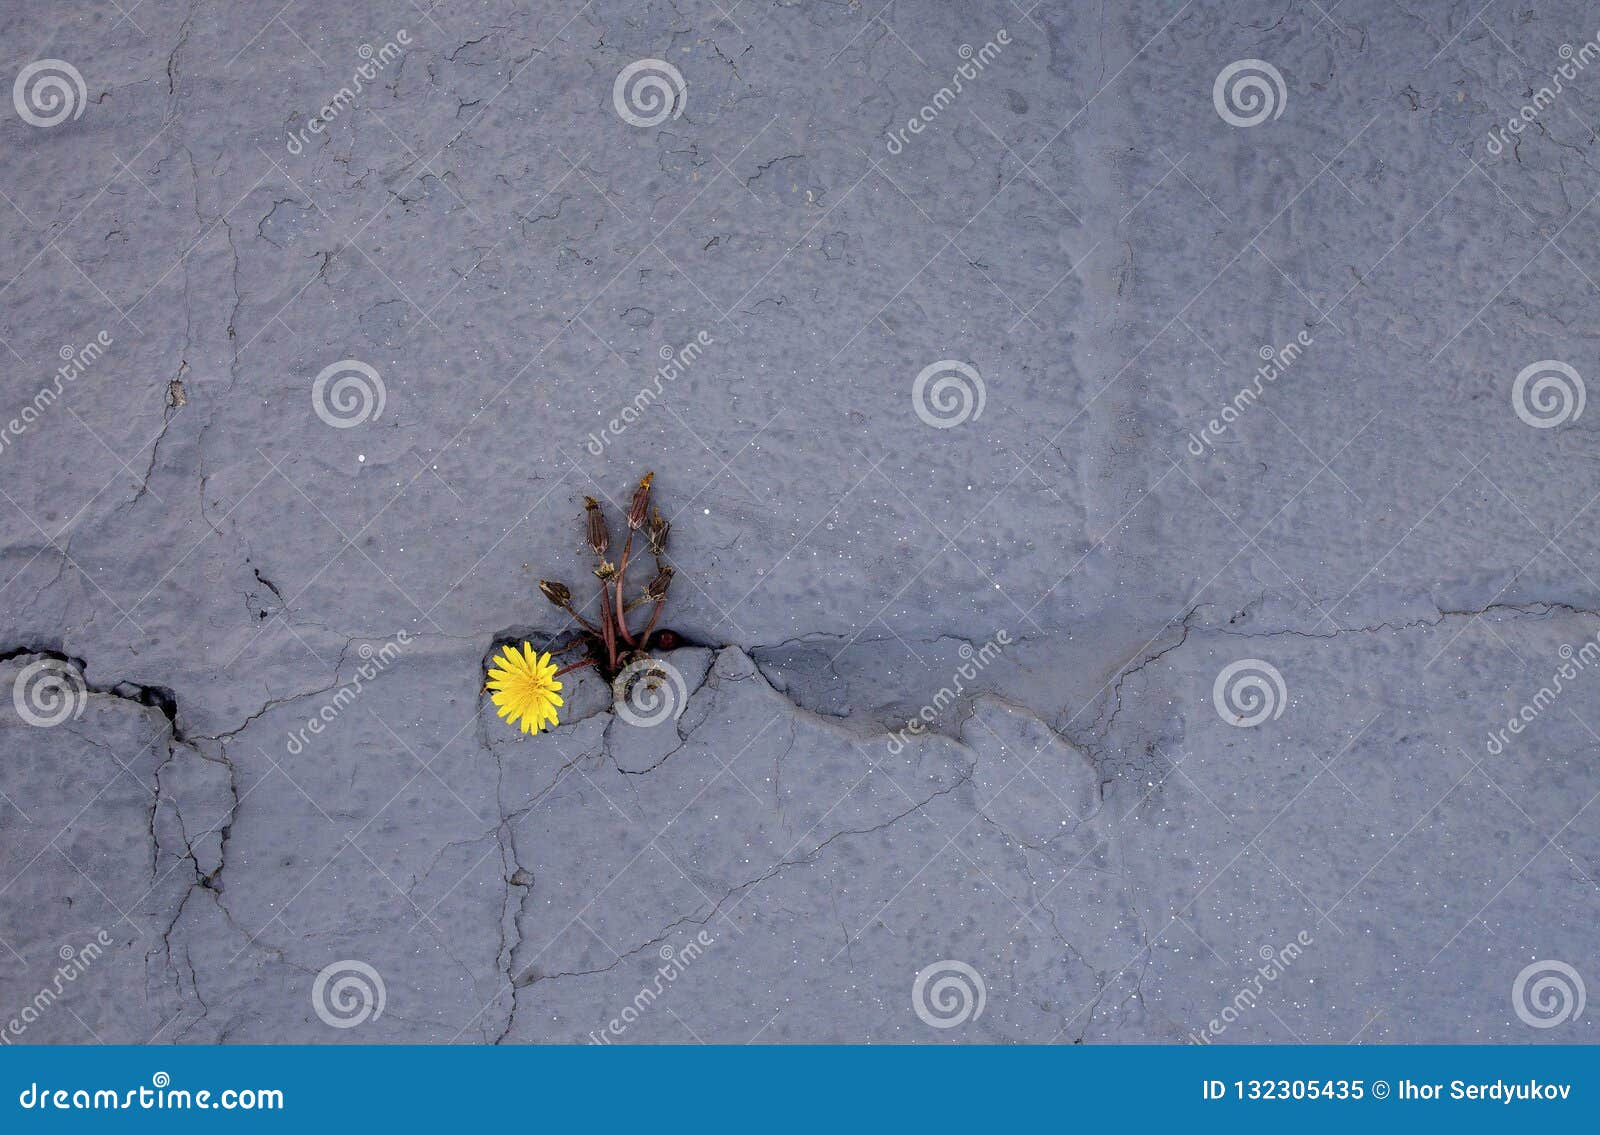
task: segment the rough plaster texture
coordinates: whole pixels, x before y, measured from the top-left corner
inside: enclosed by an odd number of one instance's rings
[[[67,720],[45,727],[0,704],[0,1017],[13,1020],[100,930],[114,943],[8,1040],[55,1042],[575,1042],[597,1035],[650,990],[615,1042],[1180,1042],[1238,1006],[1213,1040],[1596,1042],[1597,1013],[1534,1029],[1517,1014],[1512,985],[1530,962],[1559,960],[1593,982],[1600,897],[1600,673],[1582,670],[1496,753],[1488,741],[1600,629],[1593,412],[1538,429],[1515,411],[1514,378],[1543,359],[1597,372],[1600,62],[1573,77],[1498,154],[1488,141],[1600,27],[1583,3],[992,0],[364,3],[0,4],[0,78],[53,58],[83,77],[73,114],[42,127],[0,102],[0,417],[52,387],[62,347],[111,344],[0,449],[0,690],[23,690],[41,660],[68,667]],[[620,499],[647,468],[674,523],[671,626],[696,646],[670,655],[688,693],[675,722],[640,729],[615,716],[603,682],[575,675],[561,727],[534,738],[504,728],[480,691],[492,645],[566,630],[533,583],[586,578],[576,541],[584,493]],[[983,413],[946,429],[918,417],[912,383],[936,361],[964,361],[983,382]],[[347,358],[379,373],[383,412],[337,429],[315,411],[313,381]],[[1240,728],[1213,704],[1217,675],[1247,658],[1283,675],[1277,716]],[[613,102],[616,75],[636,59],[666,60],[683,77],[664,122],[631,125]],[[1233,126],[1213,101],[1217,75],[1237,59],[1266,60],[1283,77],[1262,123]],[[317,1012],[317,975],[353,959],[382,980],[382,1010],[343,1030]],[[932,1028],[912,1003],[919,972],[954,960],[984,983],[955,1028]],[[1311,344],[1197,457],[1189,445],[1277,346]],[[673,350],[705,333],[711,345],[618,435],[590,447]],[[339,91],[402,28],[411,41],[348,101]],[[964,55],[1008,36],[948,98]],[[1262,955],[1312,941],[1265,981]],[[709,939],[663,983],[662,960]],[[288,143],[327,104],[326,128]],[[927,732],[895,734],[928,705]]]

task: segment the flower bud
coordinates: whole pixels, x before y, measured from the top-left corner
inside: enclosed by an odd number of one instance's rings
[[[593,496],[584,498],[587,518],[586,544],[598,556],[603,556],[609,545],[609,535],[602,509]]]
[[[674,574],[673,568],[663,566],[656,576],[646,585],[643,594],[644,599],[651,601],[659,601],[665,598]]]
[[[647,536],[651,550],[657,557],[663,554],[672,525],[662,517],[659,509],[655,509],[647,530]]]
[[[638,530],[644,522],[648,509],[650,489],[654,473],[649,471],[641,480],[634,493],[627,518],[628,527],[632,530]]]
[[[548,601],[559,608],[567,608],[571,602],[571,593],[567,586],[559,582],[551,581],[540,581],[539,588]]]

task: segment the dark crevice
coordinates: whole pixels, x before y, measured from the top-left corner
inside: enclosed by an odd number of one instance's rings
[[[117,698],[157,710],[168,723],[174,741],[188,744],[188,739],[179,726],[177,719],[178,709],[176,696],[171,687],[141,684],[123,680],[105,687],[87,682],[88,663],[83,659],[69,654],[54,646],[38,643],[31,643],[0,650],[0,662],[31,656],[53,659],[72,668],[83,681],[85,689],[89,692]]]
[[[504,647],[518,648],[525,643],[542,653],[551,652],[560,666],[587,658],[594,662],[594,667],[608,682],[617,675],[605,664],[605,650],[599,640],[570,626],[555,632],[516,626],[504,628],[492,636],[490,646],[483,659],[485,673]],[[737,644],[705,642],[687,633],[670,628],[659,628],[648,641],[625,657],[630,661],[654,652],[698,648],[715,652]]]

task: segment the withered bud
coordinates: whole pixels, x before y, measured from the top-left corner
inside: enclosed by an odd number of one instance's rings
[[[647,529],[647,536],[651,551],[658,556],[662,555],[665,549],[671,526],[662,516],[659,509],[655,509]]]
[[[615,565],[608,561],[602,560],[598,567],[594,571],[595,576],[604,581],[608,581],[614,578],[616,574],[616,569]]]
[[[609,534],[603,512],[598,502],[592,496],[585,499],[587,521],[586,544],[598,556],[603,556],[609,547]]]
[[[559,582],[551,581],[540,581],[539,588],[548,601],[559,608],[566,608],[570,606],[571,600],[571,593],[567,586]]]
[[[674,574],[672,567],[663,566],[658,573],[646,586],[643,593],[644,600],[652,601],[659,601],[665,598]]]
[[[650,489],[653,478],[653,472],[647,472],[641,480],[633,496],[628,515],[627,522],[630,529],[635,530],[639,529],[644,522],[648,510]]]

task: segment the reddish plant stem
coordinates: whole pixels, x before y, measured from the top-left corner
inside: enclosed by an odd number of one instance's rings
[[[598,636],[600,633],[598,628],[597,628],[573,608],[569,606],[565,609],[570,616],[586,631],[591,634]]]
[[[624,580],[631,552],[631,545],[634,533],[630,527],[619,562],[615,585],[615,608],[617,626],[623,638],[631,648],[637,644],[627,627],[626,616],[627,609],[624,596]]]
[[[640,638],[640,642],[647,644],[661,614],[664,606],[665,596],[657,600],[650,619]]]
[[[612,670],[616,669],[617,659],[615,632],[615,621],[612,617],[610,592],[604,581],[602,581],[601,594],[601,617],[603,632],[602,636],[607,651],[608,663]]]
[[[555,673],[555,677],[559,677],[570,672],[596,664],[594,658],[586,658],[558,669]]]

